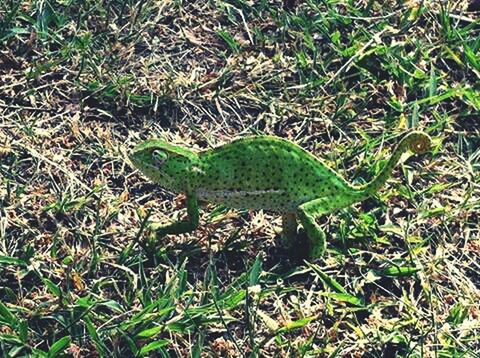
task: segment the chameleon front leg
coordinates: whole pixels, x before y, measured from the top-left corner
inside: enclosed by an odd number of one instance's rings
[[[150,224],[150,229],[154,232],[156,240],[168,234],[180,234],[190,232],[194,230],[198,227],[199,219],[199,212],[198,199],[195,193],[192,194],[187,194],[186,203],[187,201],[187,208],[188,220],[184,221],[179,221],[167,224]]]
[[[299,206],[297,212],[297,216],[307,235],[309,246],[309,258],[313,259],[320,257],[324,254],[326,247],[326,236],[324,232],[316,222],[316,218],[322,215],[328,214],[336,209],[334,203],[326,198],[320,198],[305,203]]]

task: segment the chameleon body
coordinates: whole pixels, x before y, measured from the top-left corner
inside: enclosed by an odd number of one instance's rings
[[[365,199],[375,194],[390,176],[401,155],[408,150],[418,153],[426,152],[430,147],[431,141],[429,136],[423,132],[413,131],[403,137],[378,175],[369,183],[359,186],[353,186],[319,159],[294,143],[282,138],[271,136],[251,136],[208,150],[197,152],[156,139],[146,141],[135,148],[129,157],[133,165],[149,178],[170,191],[186,193],[188,220],[162,225],[152,225],[157,237],[188,232],[193,230],[198,226],[199,216],[198,199],[220,204],[233,208],[252,209],[262,209],[282,215],[284,236],[291,244],[296,236],[298,220],[304,228],[308,239],[310,258],[316,258],[324,253],[326,245],[325,234],[316,222],[316,218]]]

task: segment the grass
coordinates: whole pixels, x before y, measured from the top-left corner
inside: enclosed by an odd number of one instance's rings
[[[174,356],[437,357],[475,357],[480,355],[480,245],[479,222],[480,198],[480,29],[476,2],[307,0],[285,10],[279,1],[146,1],[8,0],[0,6],[0,356],[110,356],[115,357]],[[182,199],[163,191],[132,170],[124,158],[130,147],[145,138],[159,136],[200,150],[249,133],[268,133],[290,138],[322,158],[353,182],[361,183],[377,173],[400,133],[412,127],[426,131],[436,140],[432,153],[403,161],[378,196],[321,220],[329,238],[328,253],[315,263],[296,259],[275,240],[281,221],[268,213],[229,210],[208,205],[202,213],[201,226],[195,233],[163,239],[154,258],[147,256],[139,243],[147,236],[147,220],[169,220],[183,216]]]

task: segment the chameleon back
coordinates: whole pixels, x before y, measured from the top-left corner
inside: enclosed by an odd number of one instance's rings
[[[199,198],[236,208],[265,209],[280,213],[294,213],[298,205],[311,200],[323,197],[338,195],[349,189],[349,184],[341,177],[317,158],[297,145],[287,140],[276,137],[266,136],[254,136],[237,140],[219,147],[199,153],[201,176],[197,177],[195,185]]]

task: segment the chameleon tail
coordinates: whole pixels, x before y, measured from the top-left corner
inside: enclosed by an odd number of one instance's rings
[[[356,188],[366,196],[374,195],[385,183],[388,178],[390,177],[394,167],[395,167],[403,153],[410,150],[417,154],[423,153],[429,150],[431,145],[431,139],[428,134],[418,131],[413,131],[408,133],[401,139],[387,163],[376,177],[370,182]]]

